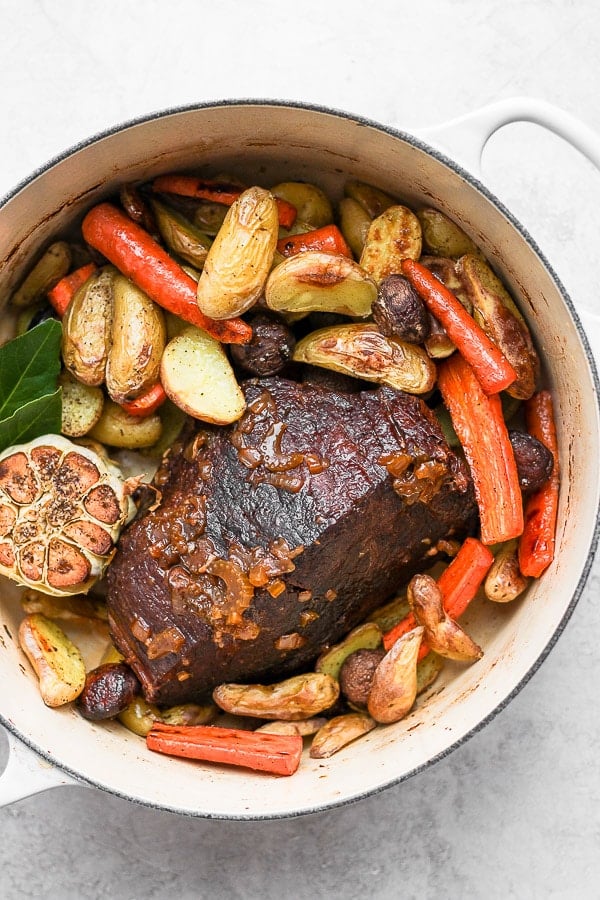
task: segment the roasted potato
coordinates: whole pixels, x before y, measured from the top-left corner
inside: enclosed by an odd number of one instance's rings
[[[169,250],[198,270],[202,269],[212,242],[208,236],[203,233],[192,223],[179,213],[153,198],[152,207],[160,234]]]
[[[50,290],[51,290],[62,277],[67,274],[71,265],[71,251],[69,246],[64,240],[52,243],[31,270],[12,296],[11,301],[15,307],[27,307],[39,300]]]
[[[213,690],[213,699],[224,711],[237,715],[291,721],[310,718],[330,708],[339,697],[339,686],[336,680],[328,675],[317,673],[305,673],[271,685],[259,685],[223,684]]]
[[[443,657],[459,661],[472,662],[481,658],[484,652],[454,620],[450,618],[444,609],[442,593],[434,579],[425,574],[414,575],[408,586],[407,595],[415,620],[425,628],[425,639],[430,648]]]
[[[409,712],[413,705],[417,694],[417,664],[419,651],[425,628],[418,626],[399,638],[380,662],[374,674],[367,706],[369,714],[376,722],[387,724],[399,721]]]
[[[265,295],[267,306],[276,312],[302,314],[314,311],[331,312],[361,318],[368,316],[377,294],[377,288],[373,281],[358,264],[347,258],[317,251],[308,250],[286,259],[272,270],[266,284]]]
[[[315,734],[328,720],[323,717],[314,717],[309,719],[293,721],[270,721],[254,730],[258,732],[265,732],[275,734],[309,736]]]
[[[391,274],[401,273],[401,260],[408,258],[418,261],[422,248],[421,227],[415,214],[405,206],[395,205],[387,209],[371,223],[360,259],[360,266],[378,283]]]
[[[103,444],[124,449],[138,449],[152,446],[158,441],[161,435],[162,427],[160,416],[156,414],[143,418],[131,416],[119,405],[110,399],[104,402],[102,414],[87,436]]]
[[[346,182],[344,188],[344,192],[346,196],[356,201],[365,211],[371,219],[378,217],[387,209],[391,206],[395,205],[397,201],[388,194],[381,190],[369,184],[359,181],[351,180]]]
[[[316,734],[311,744],[310,757],[318,759],[328,758],[356,739],[367,733],[376,727],[376,722],[369,716],[364,713],[354,712],[334,717],[325,723]]]
[[[62,391],[62,421],[61,430],[64,435],[71,437],[80,437],[88,433],[98,421],[102,413],[104,402],[104,395],[101,388],[84,384],[80,382],[65,370],[59,377],[58,384]]]
[[[366,380],[388,385],[396,389],[416,394],[428,393],[435,385],[436,373],[435,366],[421,347],[383,336],[374,324],[349,324],[320,329],[308,335],[297,344],[293,357],[295,361],[316,365]]]
[[[465,255],[458,261],[457,268],[473,306],[473,315],[475,320],[506,357],[517,373],[517,380],[507,388],[507,393],[518,399],[529,399],[535,391],[539,364],[539,359],[528,328],[523,317],[511,296],[489,266],[481,259],[473,255]]]
[[[228,424],[238,419],[244,411],[245,401],[222,345],[200,329],[190,326],[171,340],[164,351],[161,366],[161,379],[164,389],[171,401],[189,415],[214,424]]]
[[[198,306],[204,314],[216,319],[224,319],[239,315],[252,306],[261,294],[271,267],[277,243],[279,226],[277,205],[271,193],[259,187],[252,187],[243,192],[230,207],[222,225],[208,253],[197,289]]]
[[[319,228],[333,222],[334,216],[330,200],[320,188],[313,184],[302,182],[282,182],[271,188],[271,193],[276,197],[286,201],[293,205],[297,211],[297,220],[308,225],[310,229]]]
[[[117,274],[114,278],[113,313],[111,339],[106,368],[106,388],[111,398],[118,403],[134,399],[158,381],[162,355],[166,341],[166,330],[163,312],[148,296],[124,276]]]
[[[32,666],[39,680],[39,686],[43,701],[47,706],[57,707],[75,700],[83,690],[86,675],[83,660],[78,649],[56,624],[41,614],[33,614],[25,617],[20,624],[18,634],[19,644]]]
[[[362,253],[372,219],[361,204],[356,200],[350,197],[343,197],[338,206],[338,214],[342,233],[356,258],[360,258]]]
[[[228,207],[222,204],[206,201],[198,205],[194,214],[194,223],[200,231],[210,237],[214,237],[218,232],[222,225],[228,211]]]
[[[529,582],[528,578],[521,573],[518,562],[518,546],[516,540],[511,540],[501,545],[496,555],[493,563],[485,579],[484,589],[486,597],[491,601],[501,603],[510,602],[522,594]]]
[[[96,273],[76,292],[68,307],[63,319],[62,356],[66,367],[78,381],[91,386],[99,386],[104,382],[107,359],[111,344],[114,291],[117,272],[112,266],[107,266]]]
[[[471,254],[483,259],[481,252],[477,246],[459,226],[448,217],[437,210],[430,208],[426,208],[417,211],[417,216],[421,224],[423,236],[423,244],[425,252],[437,256],[457,259],[465,254]]]

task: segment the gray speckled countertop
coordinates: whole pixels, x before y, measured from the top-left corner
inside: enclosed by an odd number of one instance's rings
[[[73,786],[41,794],[0,810],[0,897],[5,898],[96,898],[289,897],[550,898],[600,897],[600,705],[598,701],[599,567],[596,563],[586,589],[559,643],[530,683],[492,723],[449,756],[403,784],[350,806],[298,819],[252,823],[192,820],[136,806],[98,791]],[[460,0],[414,4],[384,0],[368,5],[307,0],[297,6],[261,0],[207,4],[181,0],[101,3],[0,0],[2,137],[0,145],[0,194],[71,144],[116,122],[165,107],[224,97],[271,97],[296,99],[329,105],[410,129],[443,121],[497,99],[526,94],[552,101],[600,131],[599,76],[600,8],[595,0]],[[484,156],[484,179],[534,235],[573,297],[598,302],[598,235],[600,231],[600,176],[587,161],[556,138],[531,125],[511,125],[491,139]]]

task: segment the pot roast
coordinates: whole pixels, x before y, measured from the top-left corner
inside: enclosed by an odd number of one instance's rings
[[[197,699],[218,683],[270,681],[307,667],[325,646],[337,640],[395,593],[415,571],[429,567],[447,538],[464,536],[474,524],[476,513],[472,484],[464,462],[447,446],[434,415],[421,399],[385,387],[351,394],[276,377],[247,381],[243,386],[248,408],[240,420],[227,428],[195,423],[164,460],[154,482],[162,495],[159,505],[141,515],[125,530],[109,572],[108,604],[113,639],[139,677],[148,700],[169,704]]]

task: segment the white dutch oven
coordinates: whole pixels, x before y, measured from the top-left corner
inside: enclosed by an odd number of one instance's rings
[[[443,676],[403,722],[376,730],[327,761],[305,759],[293,778],[281,779],[172,759],[147,752],[143,741],[116,724],[91,725],[71,709],[51,710],[42,705],[34,677],[15,642],[19,610],[4,584],[0,614],[0,718],[8,730],[11,757],[0,781],[0,805],[64,783],[92,785],[145,804],[202,817],[257,818],[297,815],[346,803],[398,782],[449,752],[499,711],[526,682],[550,650],[569,617],[586,580],[597,538],[600,443],[597,378],[587,339],[572,304],[551,269],[525,231],[473,176],[416,137],[333,111],[280,103],[230,102],[172,111],[133,123],[91,140],[32,176],[6,199],[0,212],[0,296],[6,297],[21,275],[33,251],[87,208],[125,181],[148,178],[159,172],[209,164],[267,184],[286,179],[315,180],[335,196],[348,176],[371,182],[414,205],[433,205],[455,218],[480,246],[518,298],[546,364],[546,377],[556,402],[562,473],[556,560],[549,571],[511,609],[482,604],[466,625],[486,651],[483,660],[467,669],[448,664]],[[445,148],[477,175],[483,145],[497,128],[514,120],[534,121],[565,137],[600,167],[600,142],[590,130],[560,111],[536,101],[518,100],[499,103],[426,134],[427,141]],[[589,339],[597,338],[598,324],[590,316],[584,321]]]

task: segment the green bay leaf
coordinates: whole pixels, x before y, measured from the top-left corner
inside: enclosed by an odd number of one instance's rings
[[[60,351],[62,336],[62,326],[57,320],[50,319],[0,347],[0,423],[33,401],[55,392],[60,368]]]
[[[26,442],[45,434],[59,434],[61,430],[62,402],[61,388],[51,393],[43,396],[24,404],[9,417],[0,421],[0,452],[13,445]]]

